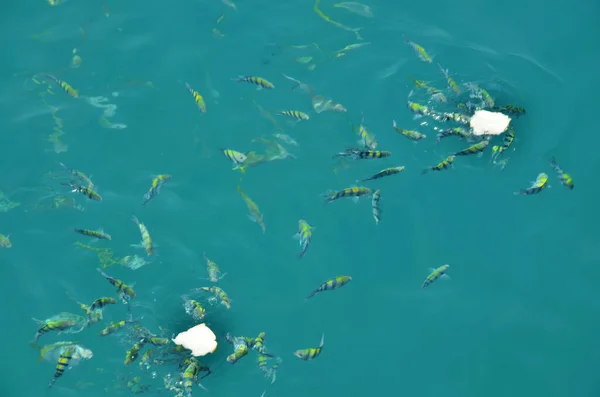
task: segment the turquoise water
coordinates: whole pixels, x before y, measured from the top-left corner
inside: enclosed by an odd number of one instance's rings
[[[436,396],[598,396],[600,309],[597,290],[600,256],[595,176],[600,167],[596,151],[599,141],[593,119],[598,106],[598,5],[591,0],[576,3],[513,1],[491,6],[476,1],[413,3],[370,1],[374,19],[354,15],[324,0],[319,7],[331,18],[359,31],[367,45],[336,58],[331,53],[357,41],[354,34],[326,22],[314,12],[312,2],[236,1],[237,11],[216,0],[172,2],[69,1],[53,7],[42,1],[5,4],[1,26],[5,44],[1,100],[3,177],[0,190],[20,206],[3,213],[0,232],[11,237],[12,247],[1,251],[5,317],[2,395],[37,396],[46,393],[64,396],[128,395],[123,380],[138,376],[151,388],[145,395],[173,395],[163,389],[162,377],[178,369],[168,362],[145,373],[135,363],[125,368],[126,335],[98,338],[100,329],[127,316],[126,305],[106,307],[103,321],[76,335],[43,335],[40,344],[74,339],[93,351],[95,356],[71,369],[47,391],[56,364],[36,361],[38,353],[29,343],[37,328],[32,318],[44,319],[60,312],[82,313],[70,297],[88,303],[115,290],[94,270],[101,265],[96,252],[75,246],[76,241],[111,250],[117,258],[144,252],[130,246],[141,240],[132,215],[148,225],[160,256],[136,271],[115,264],[104,271],[134,285],[137,295],[130,312],[154,332],[171,336],[195,324],[184,312],[180,296],[208,284],[203,251],[228,274],[218,283],[232,298],[232,309],[207,305],[207,321],[221,343],[213,356],[202,359],[215,373],[202,381],[213,396],[324,396],[405,395]],[[445,89],[438,61],[460,82],[474,81],[489,91],[498,103],[525,106],[528,114],[513,121],[517,137],[504,170],[489,164],[490,153],[460,159],[452,170],[422,176],[420,171],[465,146],[454,137],[435,145],[432,120],[414,119],[404,104],[412,85],[409,75]],[[310,112],[311,120],[292,126],[276,115],[279,125],[301,145],[288,148],[297,158],[261,165],[241,175],[217,149],[264,152],[264,146],[251,140],[275,132],[252,101],[273,114],[283,108],[311,111],[311,100],[280,75],[291,75],[349,109],[346,114]],[[222,334],[253,336],[265,330],[269,351],[283,359],[274,385],[263,379],[253,351],[234,366],[223,362],[231,351]],[[343,189],[387,166],[406,165],[405,173],[368,184],[381,189],[382,221],[375,226],[369,200],[341,200],[324,207],[320,194],[330,189]],[[361,123],[361,111],[380,148],[394,152],[390,159],[365,161],[334,173],[332,155],[357,141],[350,125]],[[89,174],[105,200],[96,203],[74,195],[49,176],[63,173],[58,161]],[[75,100],[51,84],[53,95],[31,80],[36,73],[51,73],[78,89],[81,97]],[[311,246],[302,261],[296,258],[299,247],[292,237],[301,218],[315,227]],[[235,189],[242,176],[241,186],[265,214],[266,234],[247,218],[247,208]],[[354,281],[341,289],[316,295],[308,304],[302,299],[320,283],[339,275],[351,275]],[[543,171],[549,174],[551,188],[534,197],[513,196]],[[145,208],[140,204],[154,174],[173,174],[173,178]],[[561,187],[548,161],[552,155],[575,179],[574,191]],[[276,89],[257,91],[251,85],[230,81],[238,75],[262,76],[275,83]],[[72,228],[104,228],[113,241],[95,243],[68,230]],[[391,130],[392,119],[429,137],[415,145]],[[420,289],[429,268],[447,264],[451,278]],[[294,350],[316,346],[325,333],[323,354],[309,363],[294,358]],[[105,108],[93,107],[84,97],[104,97],[117,108],[108,123],[99,121]],[[434,59],[432,65],[420,61],[401,35],[422,45]],[[203,93],[209,111],[201,115],[183,82]],[[68,205],[52,208],[58,194],[75,199],[82,212]],[[318,62],[313,72],[294,59],[309,56]],[[70,66],[75,46],[83,62],[77,69]],[[56,126],[61,124],[60,143],[49,142]],[[206,393],[195,386],[194,395]]]

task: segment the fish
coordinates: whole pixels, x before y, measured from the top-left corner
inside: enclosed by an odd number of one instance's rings
[[[553,156],[551,159],[551,164],[554,170],[557,174],[560,181],[562,185],[572,190],[574,187],[574,183],[570,175],[564,172],[557,163],[555,158]]]
[[[448,69],[443,69],[443,67],[438,62],[438,67],[446,79],[448,85],[456,95],[459,95],[461,92],[460,88],[456,82],[450,77]]]
[[[399,128],[397,126],[396,120],[393,120],[393,128],[399,133],[409,139],[414,141],[418,141],[426,138],[426,135],[413,130],[407,130]]]
[[[133,288],[124,283],[120,280],[112,277],[103,272],[100,268],[95,269],[105,278],[109,281],[109,283],[117,288],[117,293],[121,298],[125,302],[129,302],[129,300],[136,297],[136,294]]]
[[[283,110],[279,112],[278,111],[277,115],[283,115],[289,117],[290,117],[299,121],[305,121],[310,119],[309,115],[303,112],[295,110]]]
[[[338,276],[321,284],[304,299],[307,301],[315,295],[320,292],[332,290],[337,289],[349,283],[353,278],[349,276]]]
[[[245,82],[257,85],[259,90],[260,89],[274,89],[275,87],[272,83],[265,79],[260,77],[250,76],[239,76],[236,78],[232,78],[232,80],[240,82]]]
[[[62,185],[71,187],[73,192],[81,193],[87,197],[91,200],[96,201],[102,201],[102,197],[95,191],[91,188],[80,185],[75,182],[72,181],[68,183],[63,183]]]
[[[203,114],[207,112],[206,104],[204,99],[201,94],[196,91],[186,82],[185,85],[188,90],[192,95],[197,106]]]
[[[334,191],[328,192],[324,195],[326,198],[325,202],[328,203],[344,197],[353,197],[356,201],[359,197],[367,195],[371,195],[372,191],[368,188],[360,186],[353,186],[355,187],[346,188],[342,190],[336,192]]]
[[[354,148],[350,148],[342,152],[340,152],[333,156],[333,158],[338,157],[349,157],[354,160],[365,159],[378,159],[387,157],[391,156],[391,152],[387,151],[374,150],[366,149],[359,148],[359,149]]]
[[[143,348],[146,343],[146,339],[142,337],[142,339],[134,344],[126,353],[126,357],[123,364],[128,365],[132,363],[138,358],[140,350]]]
[[[116,332],[122,328],[127,324],[129,323],[133,323],[134,321],[130,315],[126,320],[123,320],[115,322],[110,323],[108,326],[99,332],[99,336],[106,336],[112,334]]]
[[[44,74],[44,75],[52,80],[61,87],[62,90],[70,96],[74,98],[78,98],[79,94],[77,90],[75,89],[69,84],[61,80],[54,76],[48,74]]]
[[[77,229],[72,229],[72,231],[80,234],[98,239],[108,240],[112,240],[111,236],[110,235],[103,232],[103,230],[99,230]]]
[[[60,162],[59,161],[59,165],[63,168],[69,173],[73,176],[81,180],[88,188],[92,189],[95,187],[94,186],[90,178],[82,172],[78,170],[67,167],[64,163]]]
[[[428,286],[440,278],[449,278],[446,273],[450,266],[447,264],[444,265],[436,269],[431,269],[430,268],[431,272],[427,277],[422,285],[422,289]]]
[[[110,304],[116,304],[117,302],[116,298],[106,297],[95,299],[90,306],[90,311],[95,311],[93,310],[101,309]]]
[[[142,238],[141,244],[134,245],[145,249],[147,256],[151,256],[154,252],[154,248],[153,241],[149,232],[147,228],[144,224],[140,222],[136,216],[133,216],[133,220],[137,225],[140,231]]]
[[[224,156],[232,161],[234,165],[233,170],[237,170],[238,169],[245,173],[244,163],[245,163],[247,159],[247,155],[243,153],[230,149],[220,149]]]
[[[453,167],[453,163],[455,159],[455,155],[450,155],[437,165],[422,171],[422,175],[430,171],[440,171],[448,169]]]
[[[207,257],[205,252],[204,251],[203,256],[207,263],[207,271],[209,276],[209,280],[216,283],[217,282],[227,274],[221,274],[219,267],[215,262],[211,260]]]
[[[472,134],[463,128],[459,127],[454,127],[456,128],[450,128],[443,130],[438,130],[439,132],[436,137],[438,139],[435,141],[439,143],[442,139],[452,136],[457,136],[463,138],[469,138],[473,135]]]
[[[160,193],[161,186],[172,179],[172,176],[168,174],[162,174],[156,176],[152,181],[150,189],[145,193],[144,198],[142,205],[145,205]]]
[[[409,40],[404,36],[403,35],[404,42],[412,47],[415,52],[421,60],[427,63],[432,63],[432,59],[428,54],[423,47]]]
[[[263,216],[258,207],[241,189],[238,184],[237,189],[238,193],[242,196],[243,200],[245,201],[249,212],[248,217],[250,220],[258,224],[261,228],[263,233],[267,232],[266,231],[266,226],[264,222]]]
[[[314,359],[320,355],[322,351],[324,344],[324,335],[323,333],[319,346],[315,348],[311,348],[301,349],[294,352],[294,356],[302,360],[308,361]]]
[[[386,168],[371,176],[362,180],[364,182],[379,179],[388,176],[394,175],[404,171],[405,167],[406,166],[398,166],[396,167]]]
[[[307,251],[312,239],[312,232],[313,228],[304,220],[302,219],[298,221],[298,225],[299,231],[291,237],[295,239],[299,240],[299,245],[301,246],[301,250],[298,256],[300,260],[303,257]]]
[[[10,235],[6,236],[2,234],[0,234],[0,248],[11,248],[12,246],[12,244],[10,240]]]
[[[376,223],[377,225],[380,221],[381,210],[380,207],[380,198],[381,194],[379,189],[373,193],[372,200],[372,213]]]
[[[52,388],[57,379],[62,376],[69,365],[70,360],[72,359],[75,352],[75,346],[68,346],[61,354],[58,360],[53,378],[49,384],[48,388]]]
[[[548,175],[545,173],[540,173],[530,187],[526,189],[523,189],[518,192],[513,193],[516,195],[529,195],[538,194],[548,186]]]
[[[216,286],[211,286],[213,287],[201,287],[196,290],[211,292],[215,298],[220,300],[223,305],[228,309],[232,308],[231,307],[231,302],[228,296],[223,289],[220,288]]]
[[[453,156],[461,156],[472,155],[472,154],[481,153],[488,146],[489,142],[488,140],[484,140],[467,148],[458,152],[454,153]]]
[[[202,321],[204,319],[206,312],[202,305],[198,302],[196,300],[190,299],[186,296],[181,297],[184,301],[184,309],[188,315],[189,315],[193,318],[198,321]]]

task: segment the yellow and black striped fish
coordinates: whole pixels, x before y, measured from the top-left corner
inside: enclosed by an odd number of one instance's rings
[[[82,186],[72,181],[69,183],[63,183],[62,185],[71,187],[72,188],[72,192],[76,192],[80,193],[84,195],[90,199],[96,201],[102,201],[102,197],[96,192],[92,189],[88,187]]]
[[[72,97],[77,98],[78,98],[78,91],[75,89],[70,85],[54,76],[47,74],[45,74],[45,76],[51,79],[57,84],[60,86],[63,91]]]
[[[437,165],[422,171],[422,175],[430,171],[440,171],[451,168],[455,159],[455,155],[450,155],[445,159]]]
[[[283,110],[279,112],[278,111],[277,115],[282,115],[290,117],[299,121],[305,121],[310,119],[309,115],[303,112],[295,110]]]
[[[553,156],[551,159],[551,164],[553,168],[557,174],[560,181],[562,185],[572,190],[574,188],[574,184],[573,180],[569,174],[565,173],[557,163],[555,158]]]
[[[82,172],[78,170],[67,167],[64,163],[60,162],[59,161],[59,165],[62,167],[68,172],[75,177],[81,180],[88,188],[93,189],[94,186],[90,178]]]
[[[368,178],[362,180],[363,182],[367,181],[374,180],[400,173],[400,172],[404,171],[405,167],[406,166],[399,166],[397,167],[393,167],[384,169]]]
[[[540,173],[537,177],[535,182],[532,183],[531,187],[527,188],[514,193],[516,195],[531,195],[540,193],[544,189],[548,186],[548,175],[544,173]]]
[[[372,193],[371,189],[364,187],[360,187],[356,186],[354,187],[346,188],[340,191],[335,192],[333,191],[325,194],[326,200],[325,202],[328,203],[341,198],[346,197],[352,197],[356,199],[362,196],[369,195]]]
[[[154,248],[153,241],[149,232],[146,226],[142,223],[139,220],[136,216],[133,216],[133,220],[137,225],[142,236],[142,240],[140,246],[144,248],[147,254],[147,256],[151,256],[154,252]]]
[[[324,291],[333,290],[341,287],[349,283],[353,278],[349,276],[338,276],[321,284],[305,298],[306,301],[311,298],[318,293]]]
[[[90,306],[90,311],[93,311],[97,309],[101,309],[110,304],[116,304],[117,302],[118,301],[114,298],[108,297],[97,298]]]
[[[103,272],[100,268],[95,269],[104,277],[109,281],[109,283],[117,288],[117,292],[122,299],[127,302],[131,298],[135,298],[136,294],[134,290],[129,286],[124,283],[120,280],[112,277]]]
[[[472,134],[463,128],[459,127],[454,127],[456,128],[450,128],[442,130],[438,130],[439,132],[436,137],[437,138],[436,142],[440,142],[441,140],[442,139],[453,136],[457,136],[463,138],[470,138]]]
[[[426,138],[427,136],[426,135],[413,130],[407,130],[399,128],[395,120],[393,120],[393,128],[400,134],[411,140],[416,141],[418,141]]]
[[[185,82],[186,87],[192,95],[198,107],[201,111],[202,113],[206,113],[206,111],[207,111],[205,102],[202,96],[196,91],[186,82],[186,84]]]
[[[54,375],[48,387],[51,388],[59,377],[63,375],[65,371],[68,367],[69,363],[73,356],[76,350],[75,346],[69,346],[63,351],[58,359]]]
[[[75,232],[80,234],[98,239],[110,240],[112,239],[110,235],[105,233],[101,230],[76,229],[71,229]]]
[[[272,83],[265,79],[260,77],[252,76],[238,76],[238,78],[232,78],[232,80],[240,82],[245,82],[257,85],[259,89],[265,88],[266,89],[272,89],[276,87],[272,84]]]
[[[475,154],[483,152],[488,145],[489,145],[489,141],[488,140],[484,140],[471,146],[463,150],[454,153],[454,156],[463,156]]]
[[[168,174],[161,174],[156,176],[153,180],[150,188],[146,194],[145,192],[144,199],[142,205],[145,205],[156,196],[160,193],[161,186],[172,179],[172,176]]]
[[[391,151],[385,151],[365,149],[357,149],[351,148],[353,149],[348,149],[333,156],[333,158],[338,157],[350,157],[355,160],[362,159],[376,159],[383,158],[391,156]]]
[[[124,365],[128,365],[132,363],[138,358],[140,350],[143,348],[146,343],[146,342],[145,338],[142,338],[142,339],[134,344],[131,349],[129,349],[126,353],[126,357],[124,361]]]
[[[324,335],[323,333],[319,346],[316,348],[310,348],[298,350],[294,352],[294,356],[306,361],[315,359],[317,357],[321,354],[324,344]]]
[[[442,277],[447,278],[449,278],[446,273],[450,266],[446,264],[436,269],[433,269],[424,282],[422,286],[422,288],[424,288],[431,284],[438,279]]]
[[[127,320],[123,320],[109,324],[107,327],[100,331],[99,336],[106,336],[111,334],[114,333],[122,328],[127,324],[133,322],[133,320],[130,316]]]

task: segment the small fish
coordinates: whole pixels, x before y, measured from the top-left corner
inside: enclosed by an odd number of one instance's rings
[[[80,193],[84,195],[90,199],[96,201],[102,201],[102,197],[96,192],[92,189],[88,187],[83,186],[71,181],[70,183],[63,183],[62,185],[71,187],[72,188],[72,192],[76,192]]]
[[[454,153],[454,156],[463,156],[470,155],[482,152],[488,146],[489,142],[488,140],[484,140],[467,148],[458,152]]]
[[[415,102],[409,101],[408,100],[407,105],[407,106],[411,112],[421,116],[425,116],[429,115],[431,111],[430,110],[427,106]]]
[[[409,139],[414,141],[418,141],[426,138],[426,135],[413,130],[408,130],[402,129],[397,127],[397,124],[395,120],[393,120],[393,127],[396,131],[404,136]]]
[[[97,309],[101,309],[110,304],[116,304],[117,302],[118,301],[114,298],[108,297],[97,298],[90,306],[90,311],[93,311]]]
[[[387,157],[391,156],[391,152],[387,151],[360,149],[348,149],[345,151],[339,153],[332,157],[350,157],[355,160],[362,159],[378,159]]]
[[[349,283],[353,278],[349,276],[338,276],[321,284],[313,291],[307,297],[305,300],[312,298],[316,294],[325,291],[334,290],[343,286]]]
[[[516,195],[531,195],[540,193],[544,189],[548,186],[548,175],[544,173],[540,173],[532,184],[530,188],[524,189],[514,193]]]
[[[42,321],[37,320],[41,326],[38,330],[33,339],[33,342],[35,342],[43,335],[49,332],[54,331],[65,331],[77,325],[76,317],[72,318],[69,317],[65,318],[52,318]]]
[[[298,223],[299,232],[292,236],[295,239],[299,240],[299,245],[301,246],[301,250],[297,257],[302,258],[307,251],[312,239],[312,232],[313,228],[304,220],[300,219]]]
[[[518,117],[526,113],[526,111],[524,107],[516,106],[508,104],[508,105],[500,107],[495,105],[492,109],[492,110],[506,114],[506,115]]]
[[[79,95],[77,90],[67,83],[61,80],[54,76],[47,74],[45,74],[45,76],[51,79],[57,84],[60,86],[63,91],[69,95],[74,98],[78,98]]]
[[[198,302],[196,300],[190,299],[186,296],[181,297],[184,301],[184,309],[188,315],[189,315],[193,318],[198,321],[202,321],[204,319],[206,312],[202,305]]]
[[[198,290],[207,291],[207,292],[211,292],[216,299],[220,300],[220,303],[226,307],[228,309],[232,308],[231,307],[231,302],[228,296],[223,289],[220,288],[216,286],[211,286],[213,287],[202,287],[198,288]]]
[[[377,225],[380,221],[381,210],[380,207],[380,196],[381,194],[379,189],[373,193],[372,200],[372,213],[376,223]]]
[[[69,346],[62,352],[58,360],[53,378],[49,384],[49,389],[53,386],[57,379],[62,376],[69,365],[69,363],[76,351],[75,346]]]
[[[248,216],[250,220],[258,224],[261,228],[264,234],[266,230],[266,226],[264,222],[263,216],[258,207],[241,189],[238,184],[237,189],[238,193],[242,196],[243,200],[245,201],[249,212]]]
[[[352,197],[356,199],[362,196],[369,195],[372,193],[371,189],[364,187],[353,186],[355,187],[346,188],[340,191],[334,192],[336,191],[329,192],[325,194],[326,199],[326,203],[328,203],[341,198],[346,197]]]
[[[12,246],[12,244],[10,240],[10,235],[8,236],[6,236],[2,234],[0,234],[0,248],[11,248]]]
[[[133,216],[133,221],[137,224],[141,234],[142,238],[141,244],[136,245],[145,249],[147,256],[151,256],[154,251],[153,241],[146,226],[138,220],[137,216]]]
[[[103,272],[100,268],[95,269],[105,278],[109,281],[109,283],[117,288],[117,293],[121,298],[124,302],[128,302],[131,299],[136,297],[136,294],[132,287],[127,285],[120,280],[112,277]]]
[[[457,83],[450,77],[448,69],[443,69],[443,67],[438,62],[438,66],[440,70],[446,79],[447,81],[448,86],[454,91],[456,95],[460,95],[461,91]]]
[[[75,232],[86,236],[92,237],[97,239],[110,240],[112,239],[110,235],[105,233],[101,230],[76,229],[72,229],[74,233]]]
[[[192,388],[194,383],[198,384],[202,388],[207,391],[205,387],[201,385],[198,381],[198,374],[202,371],[208,371],[208,374],[212,373],[209,368],[201,365],[197,359],[193,357],[187,360],[187,364],[188,364],[183,373],[183,384],[185,392],[187,397],[192,397]]]
[[[448,278],[450,277],[445,274],[450,266],[446,264],[436,269],[431,269],[431,272],[427,277],[422,286],[422,288],[424,288],[431,284],[439,278]]]
[[[206,108],[206,104],[203,97],[196,91],[186,82],[185,84],[187,89],[192,95],[198,107],[202,113],[206,113],[207,109]]]
[[[244,163],[246,162],[247,158],[246,154],[229,149],[220,149],[224,156],[229,159],[233,162],[234,166],[233,170],[241,169],[240,170],[244,173],[245,172]]]
[[[154,337],[149,337],[151,338],[146,338],[146,342],[151,344],[155,346],[164,346],[169,344],[170,343],[170,339],[166,338]]]
[[[499,155],[509,149],[512,145],[515,139],[515,133],[514,129],[511,128],[504,136],[503,140],[503,144],[500,146],[495,144],[492,148],[492,159],[495,164],[497,159]]]
[[[243,337],[233,337],[229,334],[225,334],[226,341],[233,345],[234,349],[234,353],[233,353],[226,358],[226,361],[232,364],[236,363],[242,358],[247,355],[249,349],[248,342],[247,338]]]
[[[290,117],[299,121],[305,121],[310,119],[309,115],[303,112],[295,110],[285,110],[278,112],[277,115],[283,115],[289,117]]]
[[[203,256],[207,263],[207,271],[209,276],[209,280],[216,283],[217,282],[227,274],[221,274],[219,267],[215,262],[211,260],[207,257],[205,252],[204,251]]]
[[[360,138],[357,142],[359,144],[366,148],[373,150],[377,148],[378,144],[376,140],[374,135],[371,135],[367,129],[364,124],[364,114],[363,112],[361,123],[358,127],[353,127],[354,130]]]
[[[156,176],[152,181],[150,189],[145,193],[144,198],[142,205],[146,205],[146,204],[160,193],[161,186],[172,179],[172,176],[168,174],[162,174]]]
[[[267,89],[272,89],[276,87],[270,82],[260,77],[250,76],[238,76],[238,78],[233,78],[232,80],[240,82],[245,82],[257,85],[259,90],[260,89],[264,88]]]
[[[422,175],[430,171],[440,171],[452,168],[455,157],[454,155],[450,155],[437,165],[422,171]]]
[[[126,352],[126,357],[124,361],[124,365],[128,365],[132,363],[138,358],[140,350],[143,348],[147,341],[143,338],[132,346],[133,347]]]
[[[436,142],[440,143],[441,139],[442,139],[453,136],[457,136],[463,138],[470,138],[472,134],[463,128],[459,127],[454,127],[456,128],[450,128],[443,130],[438,130],[439,132],[436,137],[437,138]]]
[[[293,146],[298,146],[298,143],[292,138],[288,135],[279,133],[272,135],[275,137],[286,144]]]
[[[361,180],[364,182],[379,179],[388,176],[394,175],[404,171],[405,167],[406,166],[400,166],[396,167],[392,167],[384,169],[373,175],[367,178]]]
[[[414,42],[413,42],[409,40],[404,36],[403,35],[404,42],[412,47],[415,52],[421,60],[428,63],[432,63],[432,59],[427,53],[424,48]]]
[[[562,185],[572,190],[574,187],[574,183],[570,175],[564,172],[557,163],[555,158],[553,156],[551,159],[551,164],[553,168],[557,174],[560,181]]]
[[[298,350],[294,352],[294,356],[298,357],[298,358],[306,361],[315,359],[315,358],[319,356],[323,348],[324,344],[324,335],[323,333],[319,346],[316,348],[310,348]]]
[[[129,323],[133,323],[134,321],[130,315],[128,319],[110,323],[108,326],[99,332],[99,336],[106,336],[112,334],[116,332],[122,328],[127,324]]]
[[[95,187],[94,186],[90,178],[85,175],[85,174],[78,170],[67,167],[64,163],[60,162],[59,161],[59,165],[62,167],[73,176],[81,180],[89,189],[93,189]]]

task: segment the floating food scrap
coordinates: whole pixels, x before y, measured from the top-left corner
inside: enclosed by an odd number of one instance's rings
[[[196,357],[203,356],[209,353],[213,353],[216,349],[218,345],[216,341],[216,336],[211,329],[207,327],[206,324],[202,323],[191,328],[186,331],[180,333],[172,340],[176,344],[192,351],[192,355]]]
[[[511,120],[511,118],[501,113],[486,111],[488,110],[477,110],[470,120],[470,126],[474,135],[497,135],[501,134],[507,130]]]

